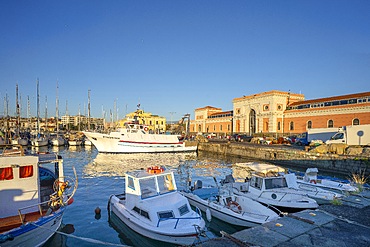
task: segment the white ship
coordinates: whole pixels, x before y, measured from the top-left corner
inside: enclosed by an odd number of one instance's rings
[[[83,132],[88,139],[92,142],[99,152],[104,153],[145,153],[168,152],[193,152],[197,150],[197,145],[186,145],[190,143],[180,141],[177,135],[153,134],[149,133],[149,130],[147,126],[133,122],[134,123],[125,123],[126,127],[106,134],[94,132],[89,132],[87,131]]]

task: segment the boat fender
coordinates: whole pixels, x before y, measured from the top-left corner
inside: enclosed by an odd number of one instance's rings
[[[241,213],[242,212],[242,208],[241,207],[237,202],[233,201],[229,201],[227,205],[231,210],[237,213]]]
[[[13,235],[11,234],[7,234],[5,235],[1,235],[0,238],[0,243],[5,243],[6,241],[10,241],[14,239]]]
[[[73,197],[68,197],[67,205],[71,205],[74,201]]]
[[[316,180],[310,180],[310,183],[316,184]]]
[[[211,222],[212,216],[211,217],[211,212],[208,207],[206,210],[206,217],[209,222]]]

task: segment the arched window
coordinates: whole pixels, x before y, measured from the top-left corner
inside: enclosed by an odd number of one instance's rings
[[[312,121],[308,121],[307,124],[307,129],[311,129],[312,127]]]
[[[289,126],[289,130],[294,130],[294,122],[290,122]]]
[[[351,124],[355,125],[359,125],[360,123],[359,119],[355,118],[354,120],[353,118],[353,123]]]
[[[200,123],[198,126],[198,132],[199,132],[203,131],[200,129],[202,129]]]
[[[328,126],[327,124],[328,128],[330,128],[334,127],[333,120],[328,120]]]

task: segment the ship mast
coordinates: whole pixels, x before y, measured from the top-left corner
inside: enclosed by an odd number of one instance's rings
[[[40,113],[39,104],[39,79],[37,79],[37,131],[39,135],[40,133],[40,121],[39,117]]]
[[[56,123],[56,127],[57,137],[59,136],[59,111],[58,107],[59,103],[58,96],[58,82],[57,80],[56,91],[56,120],[55,118]]]

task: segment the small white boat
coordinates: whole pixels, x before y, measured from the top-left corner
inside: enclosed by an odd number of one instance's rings
[[[17,138],[12,139],[12,144],[14,145],[18,145],[27,146],[29,142],[28,139],[20,137],[15,137]]]
[[[345,183],[334,181],[327,179],[318,179],[317,175],[318,173],[318,169],[316,168],[307,168],[306,172],[305,172],[304,176],[298,176],[297,174],[297,183],[300,184],[304,184],[314,186],[333,191],[340,192],[357,192],[359,189],[355,186],[352,185],[348,183]]]
[[[81,146],[82,144],[82,140],[80,139],[72,139],[68,140],[68,145],[71,146]]]
[[[0,182],[1,186],[0,195],[0,246],[4,247],[11,246],[41,246],[51,237],[61,224],[64,212],[67,206],[73,202],[73,196],[77,188],[78,181],[75,170],[75,178],[70,178],[64,177],[63,170],[63,161],[61,157],[55,154],[39,155],[25,155],[23,149],[13,149],[11,150],[5,150],[0,157]]]
[[[173,172],[165,171],[163,167],[151,167],[146,170],[127,172],[125,175],[125,193],[120,195],[112,195],[109,200],[108,204],[109,212],[113,213],[124,223],[130,228],[136,232],[142,235],[155,240],[181,245],[192,245],[203,231],[205,227],[205,223],[201,216],[200,211],[196,212],[192,210],[188,201],[185,197],[178,192]]]
[[[253,174],[249,182],[233,182],[224,184],[223,186],[232,186],[232,189],[235,194],[247,197],[257,201],[265,205],[270,205],[276,208],[280,211],[285,212],[293,212],[300,211],[306,209],[314,209],[318,208],[317,202],[313,199],[301,193],[296,193],[288,188],[287,184],[283,176],[267,176],[260,174]]]
[[[249,189],[255,188],[257,190],[261,190],[264,177],[269,177],[269,182],[272,185],[267,185],[276,191],[289,194],[296,194],[300,195],[307,196],[313,199],[319,204],[330,204],[333,200],[342,198],[343,194],[339,194],[332,191],[325,190],[309,184],[298,184],[295,174],[287,174],[284,168],[270,164],[259,163],[255,162],[247,163],[239,163],[236,165],[246,167],[248,173],[247,180],[252,180],[249,183]]]
[[[53,139],[51,141],[52,146],[64,146],[66,144],[66,140],[61,136],[58,136]]]
[[[48,146],[49,142],[49,139],[45,137],[37,137],[33,139],[32,139],[31,143],[33,147],[39,147]]]
[[[210,187],[202,188],[202,182],[198,180],[194,184],[194,189],[188,192],[182,192],[188,198],[191,205],[199,208],[206,213],[207,218],[210,222],[212,216],[227,223],[234,225],[246,227],[253,227],[279,218],[279,215],[271,209],[264,205],[250,198],[233,194],[231,190],[223,190],[222,188]]]
[[[104,153],[136,153],[181,152],[195,152],[197,149],[197,145],[184,141],[180,141],[177,135],[155,134],[150,134],[148,126],[133,122],[124,124],[127,127],[117,130],[119,131],[113,131],[107,134],[94,132],[83,132],[88,139],[92,142],[99,152]]]

